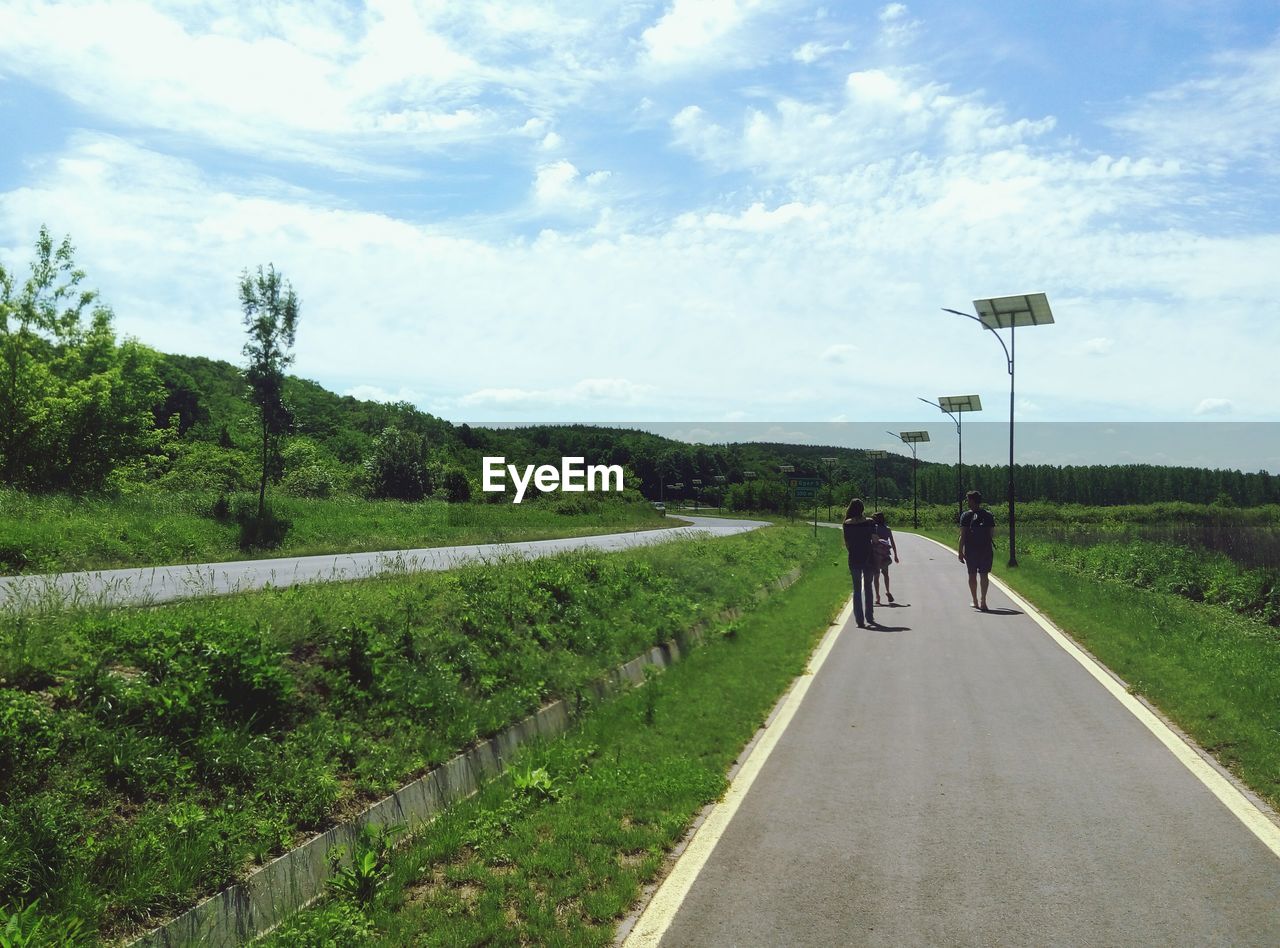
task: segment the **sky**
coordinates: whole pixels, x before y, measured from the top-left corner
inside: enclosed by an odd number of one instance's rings
[[[239,361],[244,337],[236,289],[241,271],[274,263],[302,299],[293,371],[345,395],[406,401],[453,421],[939,422],[939,413],[918,398],[980,393],[988,421],[1007,420],[1009,378],[1002,349],[978,324],[947,312],[988,296],[1046,292],[1056,323],[1017,332],[1017,414],[1020,422],[1280,422],[1280,325],[1280,6],[1269,0],[1103,0],[812,4],[798,0],[655,0],[283,3],[2,1],[0,21],[0,263],[24,273],[39,226],[72,238],[88,281],[114,309],[118,330],[161,350]],[[1280,471],[1280,445],[1248,459]]]

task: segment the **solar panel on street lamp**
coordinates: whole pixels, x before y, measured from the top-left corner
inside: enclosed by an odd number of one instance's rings
[[[912,471],[913,475],[913,527],[918,529],[918,507],[917,474],[918,467],[917,444],[930,441],[929,431],[919,430],[917,431],[907,431],[895,433],[891,431],[885,432],[897,437],[911,448],[913,459]]]
[[[1009,456],[1007,485],[1009,529],[1009,567],[1016,567],[1015,520],[1015,482],[1014,449],[1016,327],[1053,324],[1054,318],[1044,292],[973,300],[978,316],[943,307],[944,311],[974,320],[993,333],[1005,353],[1010,380],[1009,423]],[[1005,328],[1010,330],[1009,346],[1005,346],[1004,341],[996,330]]]
[[[951,413],[969,411],[982,411],[982,406],[980,396],[975,394],[959,396],[939,396],[938,406],[945,412]]]
[[[1042,325],[1055,322],[1045,293],[1036,293],[978,300],[973,301],[980,322],[988,329],[1000,329],[1031,325]]]
[[[965,502],[964,498],[962,456],[962,418],[964,411],[982,411],[981,399],[978,395],[940,396],[936,402],[918,396],[919,400],[938,408],[949,415],[956,426],[958,441],[957,484],[959,518],[963,513]]]

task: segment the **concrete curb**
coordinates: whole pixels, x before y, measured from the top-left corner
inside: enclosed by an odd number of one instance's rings
[[[329,850],[340,846],[348,860],[363,828],[401,824],[412,834],[450,804],[474,795],[485,781],[501,774],[519,747],[532,739],[557,737],[571,726],[574,716],[569,704],[561,698],[459,754],[375,804],[351,820],[334,827],[258,869],[245,880],[232,885],[161,926],[128,943],[145,948],[174,948],[187,945],[236,946],[266,934],[323,895],[330,872]],[[646,666],[666,667],[679,660],[704,638],[705,622],[675,640],[656,646],[591,683],[592,690],[599,699],[644,682]],[[798,567],[755,592],[757,602],[792,585],[802,573]],[[737,608],[720,612],[711,622],[728,621],[741,614]]]

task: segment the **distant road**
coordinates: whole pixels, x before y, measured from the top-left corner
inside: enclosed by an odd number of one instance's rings
[[[1275,825],[1153,716],[1154,728],[1110,676],[1041,627],[1020,605],[992,586],[987,615],[970,608],[965,573],[954,553],[915,535],[896,534],[903,562],[890,570],[897,603],[875,608],[880,627],[861,630],[850,619],[833,639],[816,673],[796,680],[796,702],[779,710],[721,803],[713,809],[626,940],[627,948],[739,945],[834,946],[1280,946],[1280,836]]]
[[[655,530],[518,542],[425,548],[408,550],[324,555],[10,577],[0,577],[0,607],[27,608],[47,599],[74,604],[143,604],[313,582],[350,580],[397,573],[447,570],[464,564],[507,556],[531,559],[576,550],[614,551],[684,539],[700,535],[727,536],[771,525],[763,521],[702,518],[680,515],[690,525]]]

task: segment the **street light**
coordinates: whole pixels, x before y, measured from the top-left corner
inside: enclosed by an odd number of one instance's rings
[[[1016,327],[1052,324],[1054,319],[1045,294],[1035,293],[1003,297],[973,300],[973,305],[978,312],[978,316],[946,308],[942,308],[947,312],[974,320],[993,333],[1005,353],[1010,381],[1009,458],[1008,471],[1009,566],[1016,567],[1015,532],[1014,412],[1014,384]],[[996,329],[1010,329],[1010,341],[1007,347]]]
[[[919,430],[895,433],[891,431],[885,432],[898,438],[910,446],[913,457],[913,527],[919,529],[918,518],[917,470],[918,466],[917,443],[931,441],[928,431]]]
[[[794,465],[779,465],[778,469],[781,474],[790,474],[794,473],[795,469]],[[794,521],[796,501],[796,496],[791,497],[793,501],[790,513],[790,520]],[[796,486],[793,478],[787,478],[788,482],[791,487],[793,495]]]
[[[832,520],[832,509],[833,477],[834,467],[838,462],[838,458],[834,457],[824,457],[819,459],[826,469],[828,476],[828,498],[829,502],[828,509],[828,520]]]
[[[881,450],[869,450],[865,454],[873,460],[873,479],[872,483],[873,491],[873,513],[878,506],[878,460],[888,457],[888,452]]]
[[[702,482],[702,479],[698,478],[693,478],[690,482],[694,485],[695,497],[694,510],[695,514],[698,513]]]
[[[950,416],[956,427],[958,438],[957,487],[959,511],[962,516],[965,502],[964,498],[962,466],[962,413],[966,411],[982,411],[981,399],[977,394],[960,396],[940,396],[938,403],[921,397],[917,399],[940,409]]]

